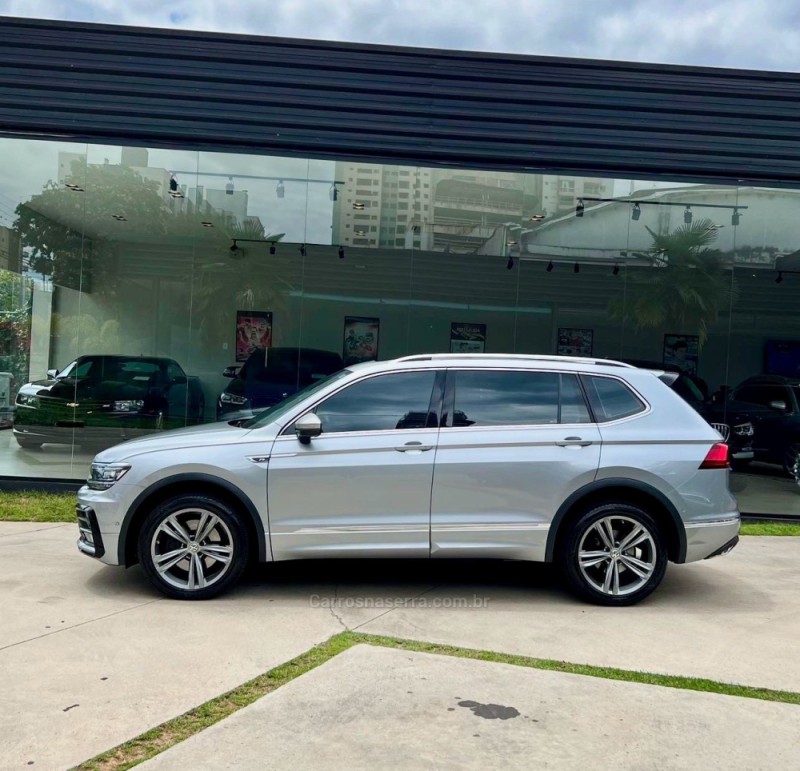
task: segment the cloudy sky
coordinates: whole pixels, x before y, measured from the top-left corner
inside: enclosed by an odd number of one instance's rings
[[[518,53],[792,71],[800,68],[800,0],[772,0],[767,4],[749,0],[267,0],[33,0],[0,0],[0,15],[7,15],[308,38]]]

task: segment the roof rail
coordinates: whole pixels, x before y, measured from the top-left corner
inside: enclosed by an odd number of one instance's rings
[[[548,362],[577,363],[610,366],[626,368],[637,368],[627,363],[609,359],[551,355],[488,353],[435,353],[433,354],[420,354],[405,356],[394,360],[398,362],[432,361],[446,359],[456,359],[461,361],[499,359],[509,359]]]

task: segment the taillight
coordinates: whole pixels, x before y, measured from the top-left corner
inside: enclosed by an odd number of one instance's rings
[[[729,449],[727,444],[723,443],[716,443],[711,448],[699,468],[702,469],[725,469],[730,467],[729,458]]]

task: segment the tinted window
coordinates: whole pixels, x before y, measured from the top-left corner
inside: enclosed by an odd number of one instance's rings
[[[275,348],[257,350],[250,356],[240,372],[238,377],[249,382],[281,382],[292,383],[296,381],[303,386],[315,381],[320,380],[341,369],[343,365],[341,358],[335,353],[310,349]]]
[[[429,410],[435,375],[435,371],[421,372],[397,373],[378,376],[359,382],[330,397],[317,408],[316,414],[322,420],[323,433],[404,429],[434,427],[438,425],[438,417]]]
[[[589,422],[589,415],[576,376],[551,373],[498,371],[458,371],[452,373],[455,383],[454,426],[540,425]]]
[[[619,419],[633,415],[645,410],[645,406],[635,394],[622,382],[616,379],[592,376],[584,376],[583,379],[590,402],[597,422],[606,422]]]

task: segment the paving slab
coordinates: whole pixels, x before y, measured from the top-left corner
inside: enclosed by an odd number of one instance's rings
[[[358,645],[219,723],[164,752],[140,767],[149,771],[182,771],[188,768],[241,769],[317,768],[392,769],[583,768],[655,770],[696,768],[755,769],[794,768],[800,767],[800,710],[797,706],[528,669],[507,665]]]
[[[608,610],[579,603],[563,591],[553,570],[546,566],[516,563],[413,561],[310,561],[263,566],[229,595],[203,604],[166,601],[148,585],[139,569],[124,570],[105,566],[77,553],[75,525],[26,528],[22,522],[0,527],[0,767],[66,768],[124,741],[295,656],[345,628],[537,656],[679,674],[695,674],[724,680],[800,691],[800,669],[795,654],[800,627],[797,557],[798,539],[748,538],[729,556],[694,566],[670,566],[666,583],[652,599],[636,608]]]
[[[727,556],[688,565],[669,565],[664,583],[649,599],[632,608],[606,608],[573,602],[557,585],[548,584],[533,568],[519,563],[514,567],[518,574],[528,569],[533,577],[527,586],[521,577],[517,585],[492,586],[489,565],[474,583],[460,586],[461,594],[472,601],[471,607],[433,607],[434,602],[451,596],[452,588],[445,584],[424,595],[429,604],[401,607],[359,627],[360,631],[537,657],[677,675],[704,677],[721,681],[800,692],[800,662],[797,655],[800,632],[800,539],[788,537],[747,537]],[[344,622],[350,624],[346,606],[339,608]]]

